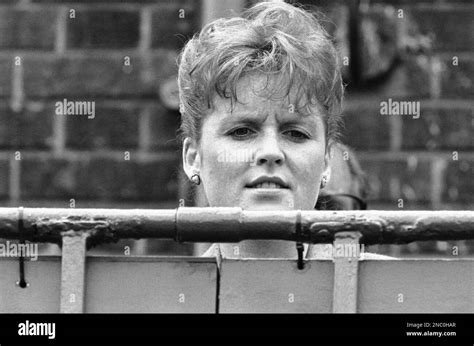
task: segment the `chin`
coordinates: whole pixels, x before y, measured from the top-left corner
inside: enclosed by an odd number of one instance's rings
[[[239,204],[240,207],[245,210],[295,210],[295,203],[291,203],[290,201],[294,201],[294,197],[289,189],[281,189],[277,190],[269,189],[245,189],[245,191]]]
[[[251,210],[255,211],[262,210],[294,210],[294,208],[289,206],[289,204],[285,203],[274,203],[259,201],[260,202],[251,201],[253,202],[244,203],[240,205],[241,208],[245,210]]]

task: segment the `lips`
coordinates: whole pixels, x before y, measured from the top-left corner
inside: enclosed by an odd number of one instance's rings
[[[269,182],[265,182],[249,187],[252,188],[259,188],[274,189],[278,189],[285,188],[280,185],[275,183]]]
[[[288,189],[289,187],[287,183],[282,179],[278,177],[267,177],[263,176],[265,177],[260,177],[252,181],[250,184],[246,185],[247,188],[251,188],[272,189]]]

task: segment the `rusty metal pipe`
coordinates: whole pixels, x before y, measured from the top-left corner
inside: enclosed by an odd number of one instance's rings
[[[66,232],[87,233],[89,246],[131,238],[137,239],[146,238],[173,239],[182,242],[236,242],[249,239],[263,239],[296,240],[296,229],[297,211],[250,211],[237,208],[185,208],[158,210],[126,209],[86,209],[24,208],[23,215],[23,239],[35,242],[50,242],[61,244],[61,238]],[[474,211],[325,211],[309,210],[301,212],[301,227],[300,240],[310,243],[322,243],[333,242],[335,233],[343,231],[356,231],[361,233],[360,243],[368,244],[402,244],[417,241],[474,239]],[[19,232],[17,228],[18,208],[0,208],[0,238],[19,239]]]

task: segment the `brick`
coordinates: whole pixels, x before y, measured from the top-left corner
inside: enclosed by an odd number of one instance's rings
[[[177,200],[177,182],[176,173],[179,162],[178,157],[171,161],[154,160],[146,162],[120,160],[105,158],[87,158],[87,156],[72,159],[47,157],[37,157],[30,155],[22,160],[21,178],[23,199],[63,199],[69,201],[70,197],[79,200],[97,200],[123,202],[130,201],[162,201]]]
[[[176,147],[180,144],[177,141],[177,131],[180,125],[180,112],[173,110],[168,110],[161,106],[156,106],[152,108],[150,117],[151,127],[150,125],[151,133],[151,145],[152,149],[157,149],[169,147]]]
[[[81,195],[88,198],[111,199],[125,201],[130,200],[153,201],[176,200],[177,192],[177,178],[175,175],[176,167],[178,167],[178,157],[175,161],[157,161],[157,160],[146,162],[127,161],[101,160],[92,160],[81,167],[79,177],[79,184],[81,187]]]
[[[119,104],[113,105],[96,102],[95,109],[95,118],[90,118],[86,115],[58,115],[66,118],[66,131],[67,135],[66,146],[72,149],[117,149],[132,150],[136,148],[138,144],[138,118],[139,112],[137,107],[133,106],[127,106]],[[67,101],[73,101],[71,98]],[[83,102],[88,100],[79,100]]]
[[[451,159],[445,173],[445,181],[443,195],[443,200],[449,203],[474,203],[474,158],[463,158],[463,153],[460,152],[457,161]]]
[[[7,97],[11,95],[12,79],[13,70],[14,62],[14,56],[9,57],[3,56],[0,59],[0,76],[3,76],[0,79],[0,97]]]
[[[149,66],[142,57],[130,55],[130,66],[123,65],[128,55],[115,54],[111,55],[93,55],[95,54],[68,56],[63,58],[48,56],[25,57],[24,67],[25,91],[27,96],[39,97],[68,96],[81,97],[90,96],[127,97],[131,96],[152,97],[157,97],[157,79],[165,73],[162,69],[169,67],[166,63],[169,55],[165,52],[158,52],[153,57],[162,62],[163,66],[156,66],[158,71],[148,71],[154,66]]]
[[[370,107],[367,108],[356,107],[347,109],[344,113],[344,134],[345,134],[343,142],[357,149],[366,149],[371,150],[388,149],[390,145],[390,133],[389,116],[380,115],[380,108]]]
[[[146,83],[152,86],[153,90],[157,93],[158,91],[159,83],[171,77],[176,77],[178,72],[178,66],[176,62],[177,58],[177,52],[170,50],[163,50],[165,51],[160,51],[154,54],[153,55],[150,60],[151,68],[146,77]]]
[[[68,32],[67,39],[67,46],[71,48],[132,48],[138,46],[140,18],[138,11],[104,10],[81,10],[77,9],[75,13],[75,18],[67,18],[67,28]]]
[[[24,154],[22,158],[21,163],[21,195],[22,199],[29,199],[33,198],[42,199],[49,199],[60,198],[67,199],[74,198],[73,193],[76,189],[81,189],[77,184],[75,176],[77,169],[77,162],[63,159],[44,157],[36,157]]]
[[[192,37],[193,33],[200,30],[200,1],[180,0],[172,3],[170,2],[163,7],[154,9],[152,16],[152,48],[158,48],[179,49],[183,47],[185,42]]]
[[[55,42],[55,30],[57,14],[55,10],[49,9],[30,10],[16,9],[9,7],[0,7],[0,49],[30,49],[53,50]]]
[[[8,198],[9,190],[9,175],[10,171],[9,164],[9,160],[6,158],[1,157],[3,158],[0,158],[0,199],[4,199]]]
[[[388,202],[396,206],[401,197],[404,201],[404,207],[410,204],[429,202],[430,198],[431,185],[430,174],[431,165],[429,161],[423,161],[415,155],[409,155],[405,160],[401,159],[392,159],[388,158],[384,159],[371,159],[367,157],[360,158],[361,165],[368,176],[371,187],[370,201]]]
[[[460,108],[447,109],[423,108],[423,103],[421,100],[420,109],[420,118],[414,120],[412,117],[402,116],[403,125],[403,135],[402,148],[409,150],[417,149],[424,150],[456,150],[461,151],[474,149],[474,121],[472,109]]]
[[[177,196],[178,194],[178,176],[180,165],[180,156],[178,155],[174,161],[150,162],[142,164],[138,169],[137,178],[140,183],[138,190],[138,194],[141,199],[158,201],[169,200],[178,200]]]
[[[474,32],[474,22],[472,19],[474,15],[474,6],[434,6],[431,4],[428,6],[421,6],[414,8],[407,7],[406,10],[412,20],[417,26],[421,34],[433,37],[433,49],[436,51],[472,51],[474,46],[474,35],[471,34]]]
[[[441,97],[452,98],[459,98],[474,99],[474,55],[467,57],[466,55],[458,56],[455,53],[450,56],[444,56],[442,60],[441,81]],[[453,57],[457,56],[457,66],[453,64]]]
[[[27,148],[42,149],[46,149],[50,147],[52,134],[52,123],[54,114],[54,110],[51,106],[41,102],[28,102],[20,112],[15,112],[11,110],[7,103],[0,103],[0,148],[17,150]]]

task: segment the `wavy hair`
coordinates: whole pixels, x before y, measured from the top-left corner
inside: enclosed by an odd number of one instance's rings
[[[230,100],[232,105],[239,101],[237,97],[237,83],[245,74],[260,73],[268,77],[265,90],[270,92],[269,97],[284,92],[284,97],[290,97],[290,90],[296,90],[295,100],[288,100],[301,113],[307,114],[312,106],[316,106],[323,110],[326,127],[326,139],[337,139],[341,122],[341,105],[343,94],[343,87],[338,56],[335,48],[329,36],[320,23],[320,15],[283,2],[261,2],[243,12],[242,17],[218,19],[208,24],[185,45],[178,59],[179,68],[178,77],[181,119],[179,134],[182,139],[190,137],[200,142],[202,118],[213,108],[213,99],[216,95]],[[275,82],[268,83],[270,77]]]

